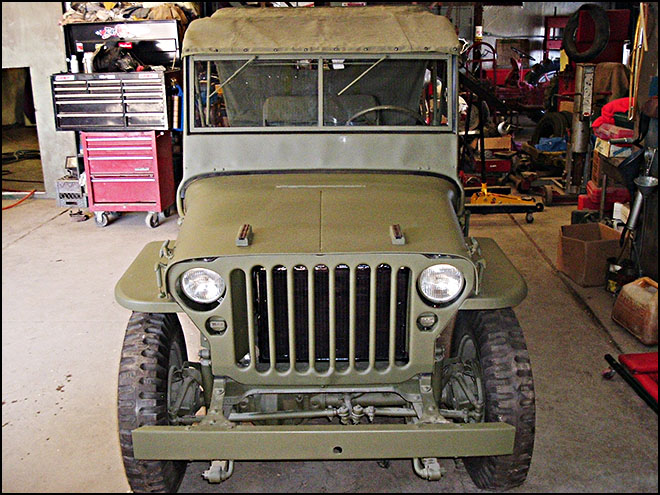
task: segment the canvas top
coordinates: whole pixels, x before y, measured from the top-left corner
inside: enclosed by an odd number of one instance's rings
[[[442,53],[457,54],[460,46],[454,27],[446,17],[433,14],[426,7],[406,6],[280,8],[225,8],[217,10],[212,16],[193,21],[187,29],[183,43],[183,55],[208,54],[296,54],[343,53],[347,54],[426,53]]]

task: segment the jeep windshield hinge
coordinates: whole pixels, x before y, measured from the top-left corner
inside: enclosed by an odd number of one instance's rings
[[[486,261],[482,253],[481,248],[477,240],[473,237],[469,237],[466,242],[466,246],[475,265],[476,269],[476,275],[475,294],[478,295],[480,291],[481,280],[486,267]]]
[[[166,240],[162,245],[159,252],[159,257],[162,258],[172,259],[174,254],[172,249],[169,246],[169,245],[171,241],[170,240]]]
[[[163,274],[163,270],[167,267],[167,264],[159,261],[155,265],[154,270],[156,273],[156,281],[159,292],[158,297],[162,299],[167,298],[167,291],[165,286]]]

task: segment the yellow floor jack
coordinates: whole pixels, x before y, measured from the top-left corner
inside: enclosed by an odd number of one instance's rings
[[[471,115],[472,100],[476,97],[478,114],[478,132],[481,169],[481,190],[472,195],[469,203],[465,204],[466,210],[471,214],[476,213],[483,214],[506,213],[526,213],[526,222],[531,224],[534,220],[533,213],[543,211],[545,205],[528,196],[521,197],[505,194],[490,193],[487,188],[487,179],[485,153],[485,138],[484,125],[486,120],[481,99],[477,95],[470,93],[468,99],[467,115]],[[462,161],[465,160],[468,143],[468,125],[466,125],[462,151]]]
[[[503,194],[490,193],[487,188],[487,183],[482,183],[480,191],[472,195],[469,203],[465,205],[466,209],[472,213],[488,214],[491,213],[526,213],[526,222],[531,224],[534,220],[533,213],[543,211],[545,205],[541,202],[537,202],[534,198],[527,196],[522,197]]]

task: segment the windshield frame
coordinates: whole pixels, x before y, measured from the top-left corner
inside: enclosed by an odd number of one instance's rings
[[[357,53],[333,53],[309,54],[301,53],[299,54],[278,54],[258,55],[250,54],[190,55],[185,57],[185,92],[186,104],[185,133],[189,135],[200,134],[309,133],[373,133],[457,133],[458,83],[457,56],[449,54],[429,53],[371,53],[367,54]],[[314,126],[242,127],[207,127],[195,126],[193,101],[194,83],[194,63],[199,62],[209,63],[224,60],[232,61],[241,60],[299,60],[310,59],[317,62],[317,75],[318,123]],[[363,60],[369,59],[377,62],[385,56],[390,60],[402,59],[431,60],[444,60],[447,68],[447,124],[439,126],[405,126],[401,125],[391,126],[350,125],[334,126],[323,125],[324,92],[323,69],[323,61],[358,59]]]

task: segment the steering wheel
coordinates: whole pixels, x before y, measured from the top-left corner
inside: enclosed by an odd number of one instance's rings
[[[511,47],[511,50],[515,52],[517,54],[522,58],[526,58],[534,62],[536,62],[536,59],[530,55],[514,47]]]
[[[424,119],[417,113],[407,108],[399,106],[389,105],[379,105],[377,106],[369,107],[354,114],[347,120],[345,125],[350,125],[356,119],[362,116],[375,111],[394,111],[406,114],[415,118],[419,122],[424,125],[428,125]]]
[[[471,44],[465,51],[461,53],[462,66],[468,72],[476,78],[493,87],[497,86],[497,58],[495,48],[488,43],[482,41],[478,41]],[[492,72],[492,75],[487,75]]]

